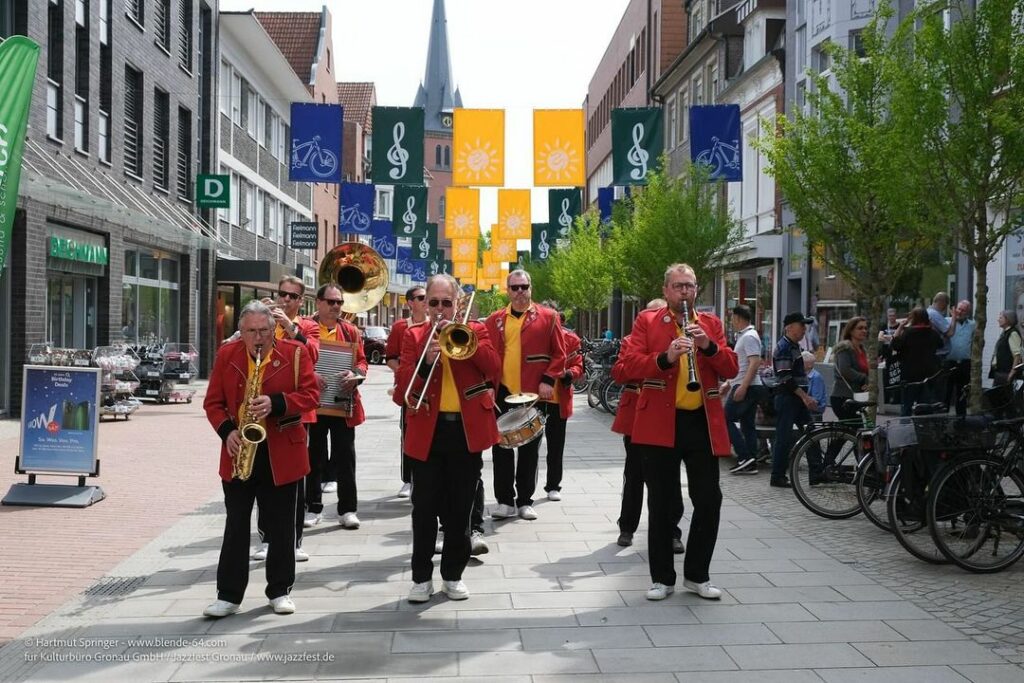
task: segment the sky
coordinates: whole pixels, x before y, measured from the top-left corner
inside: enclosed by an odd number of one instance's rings
[[[506,110],[506,188],[528,188],[532,186],[532,111],[536,108],[581,108],[590,81],[630,0],[446,0],[449,42],[454,77],[466,108],[498,108]],[[379,106],[411,106],[424,74],[433,0],[268,0],[221,0],[221,10],[318,11],[325,3],[332,13],[335,72],[339,81],[374,81]],[[497,189],[484,189],[481,193],[481,224],[485,231],[497,219]],[[533,222],[547,221],[546,189],[534,189],[532,201]]]

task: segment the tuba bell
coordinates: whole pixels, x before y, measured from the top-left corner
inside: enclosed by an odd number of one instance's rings
[[[358,242],[345,242],[333,248],[323,259],[318,274],[319,285],[332,284],[338,286],[342,293],[343,302],[341,309],[343,313],[353,314],[365,312],[375,307],[381,300],[387,291],[389,281],[388,268],[382,257],[373,248]]]

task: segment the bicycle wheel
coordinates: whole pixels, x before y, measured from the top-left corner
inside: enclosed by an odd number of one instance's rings
[[[981,456],[952,462],[935,476],[928,499],[928,518],[932,539],[944,556],[963,569],[976,573],[994,573],[1009,567],[1024,555],[1024,473],[1006,466],[1006,462],[998,458]]]
[[[790,454],[789,475],[794,492],[802,504],[817,515],[831,519],[843,519],[851,517],[862,511],[856,495],[855,480],[857,465],[857,437],[844,428],[832,426],[824,426],[810,431]]]
[[[574,381],[572,385],[574,394],[581,394],[587,391],[590,382],[593,376],[593,371],[586,362],[584,366],[584,371],[576,381]]]
[[[926,518],[926,492],[909,490],[916,487],[906,486],[903,466],[893,475],[887,491],[886,500],[887,515],[893,534],[899,543],[913,556],[923,561],[933,564],[945,564],[949,562],[935,544],[930,535]]]
[[[884,474],[879,473],[875,461],[875,454],[871,453],[864,457],[858,465],[855,485],[857,498],[865,517],[879,528],[887,532],[891,532],[886,509],[885,484]]]
[[[588,405],[592,408],[603,410],[604,409],[601,403],[601,394],[603,389],[604,377],[596,374],[595,376],[588,385],[587,396]]]
[[[619,403],[624,387],[613,380],[606,384],[602,394],[602,405],[606,411],[613,415],[617,413]]]

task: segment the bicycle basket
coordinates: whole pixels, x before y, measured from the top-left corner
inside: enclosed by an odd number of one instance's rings
[[[930,451],[967,451],[991,449],[996,446],[998,431],[989,427],[987,419],[976,417],[963,418],[940,415],[938,416],[925,416],[912,418],[918,449]]]

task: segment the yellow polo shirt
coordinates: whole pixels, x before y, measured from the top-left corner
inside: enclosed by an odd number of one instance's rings
[[[283,327],[278,324],[275,328],[275,338],[279,340],[287,338],[292,339],[286,335]],[[290,321],[297,326],[299,318],[297,317]]]
[[[442,354],[440,360],[442,367],[442,381],[439,410],[442,412],[461,412],[459,395],[450,366],[449,359]]]
[[[521,393],[522,356],[521,349],[521,330],[526,313],[519,317],[512,314],[511,304],[506,310],[507,314],[505,320],[504,338],[505,348],[503,363],[502,383],[506,386],[511,393]]]
[[[337,341],[338,326],[336,326],[332,329],[329,330],[320,322],[319,327],[320,340]]]
[[[700,408],[703,403],[703,395],[701,391],[689,391],[686,386],[688,381],[689,373],[689,355],[685,353],[679,357],[679,374],[677,379],[675,407],[678,409],[693,410]],[[677,325],[677,336],[681,336],[684,334],[682,329]],[[700,377],[699,372],[696,375],[699,383]],[[695,347],[694,354],[698,353]]]

